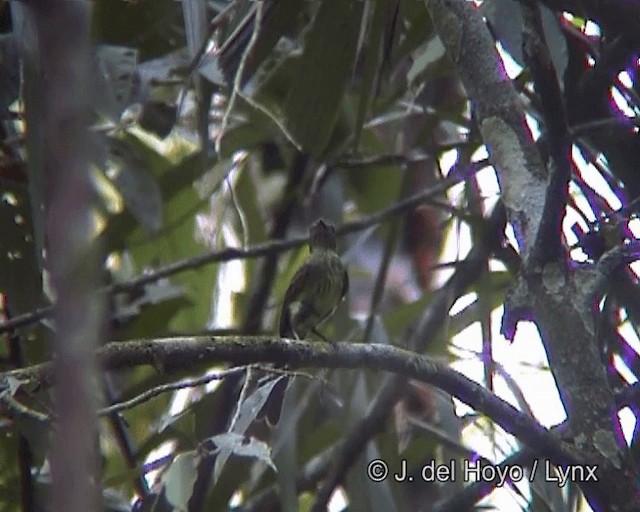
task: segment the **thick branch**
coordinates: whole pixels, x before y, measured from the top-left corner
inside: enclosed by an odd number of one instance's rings
[[[429,343],[433,338],[433,334],[439,331],[448,316],[451,306],[474,281],[479,277],[488,257],[501,246],[506,220],[503,204],[497,204],[484,227],[486,236],[482,237],[481,242],[475,245],[464,261],[457,263],[456,271],[442,288],[437,291],[430,305],[420,318],[415,333],[409,341],[409,347],[418,353],[427,352]],[[384,421],[389,415],[396,402],[402,397],[408,380],[400,375],[396,375],[382,387],[366,417],[356,424],[345,437],[340,454],[336,459],[327,478],[319,489],[313,509],[319,510],[326,506],[331,496],[370,439],[384,426]]]
[[[292,367],[361,368],[384,370],[431,384],[458,398],[491,418],[506,431],[516,436],[543,456],[561,464],[569,462],[574,458],[552,434],[530,418],[473,381],[443,364],[409,351],[386,345],[354,343],[341,343],[329,344],[318,342],[285,341],[262,336],[243,338],[220,338],[204,336],[108,343],[96,353],[103,369],[112,370],[147,365],[168,369],[186,368],[198,364],[228,362],[236,364],[249,364],[259,362],[285,363]],[[52,385],[51,363],[11,371],[0,375],[0,381],[8,377],[36,382],[43,386]]]
[[[635,472],[623,445],[616,438],[618,430],[615,402],[594,339],[594,297],[588,295],[588,273],[567,269],[563,259],[548,264],[549,258],[539,258],[540,247],[558,224],[558,211],[552,200],[564,191],[567,170],[558,167],[549,175],[527,129],[523,110],[496,51],[495,45],[477,9],[470,3],[463,0],[427,0],[427,5],[437,31],[458,72],[473,105],[476,119],[498,175],[509,220],[516,231],[524,264],[515,294],[518,299],[517,310],[530,313],[538,325],[555,379],[568,415],[575,447],[585,461],[597,465],[602,474],[601,485],[610,489],[606,494],[586,492],[589,501],[596,507],[614,510],[636,510],[638,506]],[[563,148],[558,147],[554,156],[561,161]],[[539,57],[541,49],[528,48]],[[561,234],[558,229],[555,234],[560,240]]]
[[[547,170],[527,128],[524,112],[517,94],[507,75],[494,43],[478,9],[471,3],[461,0],[427,0],[426,4],[438,33],[458,73],[474,109],[474,115],[493,164],[496,169],[509,219],[516,232],[524,261],[528,260],[541,226],[545,200]]]
[[[58,424],[52,435],[50,460],[52,481],[51,510],[76,512],[97,510],[99,504],[97,441],[98,431],[95,413],[97,400],[93,378],[96,372],[95,348],[102,333],[103,301],[93,293],[99,281],[100,255],[96,247],[92,216],[93,192],[90,177],[90,162],[93,148],[88,129],[91,113],[89,89],[90,77],[90,4],[85,2],[34,2],[22,7],[25,20],[38,34],[26,31],[28,40],[35,37],[38,52],[22,55],[37,72],[28,76],[29,92],[25,97],[26,108],[29,112],[28,137],[36,124],[43,129],[43,143],[41,148],[30,147],[30,180],[42,179],[44,186],[44,217],[46,240],[46,264],[58,302],[55,309],[56,329],[54,339],[56,385],[54,403]]]
[[[538,237],[535,241],[531,264],[541,266],[546,263],[563,259],[565,254],[560,234],[562,221],[568,196],[571,167],[569,157],[570,147],[566,112],[558,77],[545,38],[539,6],[534,0],[521,0],[521,6],[523,17],[523,53],[525,61],[532,73],[536,92],[540,99],[546,132],[546,140],[550,155],[549,166],[549,179],[546,188],[546,197]]]

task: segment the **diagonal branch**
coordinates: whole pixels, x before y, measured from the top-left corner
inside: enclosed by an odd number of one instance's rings
[[[610,488],[604,493],[583,488],[588,501],[596,508],[625,511],[638,510],[638,500],[636,478],[637,470],[629,457],[628,448],[621,439],[615,401],[594,337],[595,298],[588,295],[590,278],[587,271],[569,268],[561,257],[550,263],[540,248],[557,219],[548,218],[557,212],[551,204],[552,198],[563,190],[567,172],[559,167],[549,174],[527,128],[524,113],[480,13],[473,4],[462,0],[427,0],[426,4],[438,33],[459,74],[474,109],[474,113],[498,176],[509,220],[515,229],[524,263],[516,291],[520,313],[530,314],[536,321],[571,426],[567,435],[585,462],[597,465],[600,472],[600,486],[605,483]]]
[[[549,49],[545,40],[540,8],[535,0],[521,0],[523,20],[523,53],[525,61],[532,73],[535,89],[540,99],[546,132],[546,140],[550,155],[549,168],[549,178],[546,190],[541,226],[534,244],[532,262],[537,265],[565,258],[560,232],[569,190],[569,182],[571,178],[570,145],[566,111],[559,82]]]
[[[487,223],[487,236],[482,238],[482,243],[476,244],[464,261],[459,263],[455,273],[436,294],[429,307],[422,316],[415,334],[409,342],[409,346],[420,353],[428,350],[428,345],[434,334],[440,330],[448,315],[451,306],[478,277],[490,254],[500,247],[506,222],[504,208],[499,203],[492,213]],[[401,375],[394,375],[381,389],[367,414],[345,437],[340,452],[328,476],[318,492],[313,510],[324,510],[335,488],[340,484],[359,454],[365,447],[367,443],[383,426],[395,404],[404,394],[408,379]]]
[[[287,240],[272,241],[244,249],[240,248],[228,248],[221,251],[210,252],[191,258],[180,260],[146,273],[126,282],[112,284],[99,290],[100,293],[109,295],[128,292],[141,288],[146,285],[185,271],[196,269],[207,264],[262,257],[294,249],[308,243],[308,237],[298,237]],[[336,235],[341,236],[350,233],[364,230],[402,213],[436,197],[458,183],[465,180],[471,172],[475,172],[479,169],[474,167],[467,173],[456,174],[423,191],[413,195],[404,200],[360,220],[344,224],[336,230]],[[7,332],[30,325],[51,316],[54,306],[48,306],[20,315],[0,324],[0,333]]]
[[[108,343],[98,350],[96,355],[104,371],[150,365],[170,370],[193,367],[195,362],[202,365],[215,363],[250,364],[261,362],[285,363],[291,367],[314,367],[382,370],[430,384],[454,396],[491,418],[503,428],[536,450],[540,454],[559,464],[575,461],[575,456],[549,431],[502,399],[494,395],[475,382],[442,363],[406,350],[387,345],[339,342],[331,345],[321,342],[306,342],[261,336],[249,337],[227,337],[193,336]],[[51,362],[1,373],[0,383],[9,378],[31,381],[45,387],[53,385]]]

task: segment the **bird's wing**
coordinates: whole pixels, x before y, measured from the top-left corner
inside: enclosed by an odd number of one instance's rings
[[[282,307],[280,321],[279,330],[280,336],[289,338],[294,337],[295,333],[291,324],[290,312],[290,305],[299,300],[303,293],[305,285],[308,285],[310,279],[315,267],[312,262],[308,261],[300,267],[292,279],[286,291]]]

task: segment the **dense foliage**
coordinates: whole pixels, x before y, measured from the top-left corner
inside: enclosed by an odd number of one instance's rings
[[[335,510],[462,510],[482,502],[506,510],[577,510],[586,503],[599,510],[637,510],[638,445],[636,375],[640,296],[635,272],[638,197],[640,4],[626,1],[568,0],[261,0],[107,0],[90,3],[89,73],[77,74],[90,102],[90,118],[84,129],[91,166],[83,171],[92,184],[90,247],[99,253],[101,286],[67,315],[81,319],[102,311],[92,333],[104,340],[93,391],[99,396],[99,432],[91,432],[100,453],[97,487],[105,510],[324,510],[330,500]],[[66,56],[46,49],[40,13],[27,2],[0,2],[0,291],[4,300],[0,368],[0,510],[46,510],[56,478],[49,467],[56,422],[74,407],[52,391],[50,368],[34,366],[60,353],[62,327],[52,307],[60,297],[60,269],[48,259],[67,250],[55,236],[55,221],[73,230],[74,192],[68,189],[69,218],[52,219],[49,198],[58,176],[47,142],[57,135],[44,120],[51,114],[47,62],[63,71]],[[308,343],[281,343],[274,335],[285,290],[306,252],[307,227],[320,217],[335,225],[351,286],[346,300]],[[255,418],[274,385],[267,363],[279,363],[298,375],[287,396],[282,420],[274,430]],[[557,400],[535,394],[556,387],[566,415],[558,417],[530,404]],[[489,468],[478,485],[462,478],[469,463]],[[373,481],[371,461],[386,461],[390,476]],[[81,30],[54,16],[49,29],[63,33]],[[440,480],[423,481],[438,468]],[[598,482],[587,477],[597,466]]]

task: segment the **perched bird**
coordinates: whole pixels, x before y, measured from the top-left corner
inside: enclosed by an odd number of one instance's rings
[[[286,291],[280,317],[279,330],[280,337],[300,340],[304,339],[311,333],[320,336],[316,329],[321,323],[331,316],[347,292],[349,285],[348,274],[336,251],[337,244],[334,226],[319,220],[310,227],[310,255],[297,271]],[[288,385],[288,378],[283,378],[275,386],[262,411],[269,425],[276,425],[279,419],[285,392]]]

